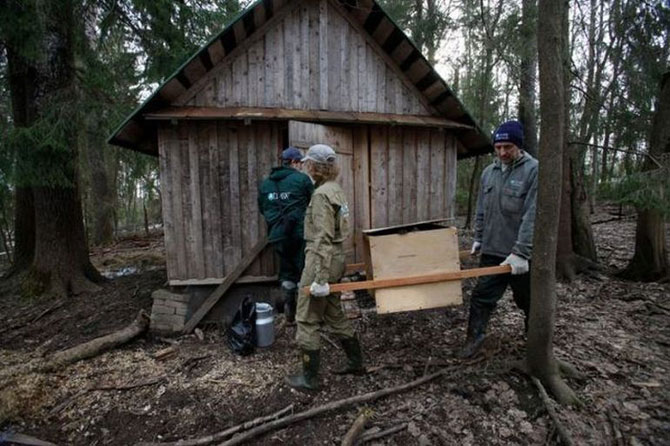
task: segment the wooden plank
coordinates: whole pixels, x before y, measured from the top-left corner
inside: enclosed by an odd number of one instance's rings
[[[354,244],[356,261],[362,261],[364,256],[364,241],[362,231],[371,227],[370,212],[371,203],[370,198],[370,171],[368,145],[368,128],[365,126],[360,126],[353,129],[354,182],[355,214],[356,218],[354,222]]]
[[[239,222],[241,237],[240,241],[242,253],[246,252],[252,245],[255,241],[254,236],[249,224],[249,218],[251,217],[250,198],[248,190],[249,160],[250,147],[249,138],[249,133],[246,127],[238,127],[236,133],[238,145],[238,164],[237,166],[239,178],[239,184],[238,197],[240,205]]]
[[[436,273],[384,279],[378,279],[354,282],[330,284],[330,291],[333,293],[349,291],[368,290],[388,288],[404,287],[453,281],[489,275],[507,274],[511,272],[511,266],[507,265],[499,265],[499,266],[475,268],[458,271],[440,272]],[[309,287],[304,287],[303,292],[309,296]],[[460,283],[458,285],[460,289]]]
[[[430,197],[431,170],[430,161],[430,131],[423,129],[417,130],[417,174],[416,180],[417,188],[417,220],[426,220],[430,218],[430,213],[429,209]]]
[[[285,90],[284,101],[281,105],[291,108],[297,108],[295,105],[296,101],[295,96],[294,75],[293,74],[295,61],[296,45],[295,31],[294,30],[296,22],[295,13],[291,13],[283,22],[283,32],[284,38],[283,42],[284,65],[284,72],[280,74],[284,77],[284,86]]]
[[[204,266],[204,277],[216,276],[217,272],[215,268],[215,252],[216,246],[214,240],[214,227],[220,225],[219,220],[214,220],[212,215],[213,211],[215,196],[211,194],[211,190],[212,176],[210,175],[209,136],[209,127],[212,123],[198,123],[197,130],[198,163],[199,175],[199,193],[201,205],[201,216],[202,214],[201,229],[202,249],[201,254]]]
[[[343,106],[343,95],[345,93],[342,89],[342,68],[341,47],[344,39],[346,39],[346,30],[341,27],[345,25],[338,15],[329,10],[328,17],[328,75],[328,110],[345,110]]]
[[[185,278],[190,277],[191,273],[188,248],[188,224],[187,220],[190,213],[189,184],[189,146],[188,142],[189,134],[187,125],[183,123],[177,126],[178,138],[173,167],[173,177],[175,180],[175,217],[179,219],[178,224],[176,221],[176,233],[178,250],[179,270],[177,278]]]
[[[437,131],[431,131],[430,138],[431,177],[430,186],[430,210],[429,208],[430,218],[443,218],[447,217],[444,207],[445,185],[445,170],[444,133]]]
[[[201,278],[205,277],[205,270],[203,250],[203,232],[202,199],[200,191],[200,173],[199,158],[198,135],[197,123],[188,123],[189,131],[188,153],[190,174],[189,177],[189,207],[186,208],[189,210],[188,227],[188,247],[187,251],[189,258],[189,262],[192,267],[190,277]]]
[[[209,159],[208,163],[210,182],[209,196],[208,200],[211,213],[211,219],[208,223],[212,233],[211,243],[213,248],[212,269],[212,274],[216,277],[224,275],[224,250],[222,229],[222,196],[224,193],[221,186],[220,167],[220,154],[222,150],[219,145],[217,127],[216,123],[211,123],[207,126],[208,138],[208,144],[207,151]]]
[[[229,267],[237,262],[241,259],[243,246],[243,237],[241,228],[242,210],[240,196],[240,187],[241,183],[240,178],[240,152],[239,133],[236,128],[229,131],[229,162],[228,166],[229,172],[230,204],[230,218],[232,251],[232,257],[233,261],[226,266],[226,274],[229,274]]]
[[[244,132],[247,136],[245,139],[248,145],[245,149],[247,156],[247,183],[245,189],[241,191],[244,198],[245,206],[245,211],[243,219],[244,225],[248,230],[248,246],[256,243],[259,239],[259,214],[257,206],[258,184],[258,160],[257,158],[261,133],[268,130],[265,125],[244,126]],[[252,264],[249,269],[249,273],[253,275],[261,275],[260,261],[256,260]]]
[[[389,129],[388,148],[388,225],[397,225],[403,223],[403,196],[402,192],[403,170],[402,162],[403,158],[402,151],[402,128],[394,127]]]
[[[316,110],[320,109],[320,55],[319,51],[320,45],[320,36],[319,38],[320,26],[319,11],[318,4],[314,2],[309,2],[309,21],[308,25],[309,53],[308,55],[309,59],[309,108]]]
[[[367,93],[366,89],[367,83],[367,52],[366,48],[367,46],[364,38],[361,35],[357,34],[357,45],[358,75],[358,105],[355,111],[362,112],[366,111],[367,97]]]
[[[453,219],[456,215],[456,203],[455,203],[457,184],[457,141],[454,134],[449,134],[447,137],[447,143],[445,146],[445,181],[446,185],[445,190],[445,215]]]
[[[402,128],[402,135],[402,219],[403,223],[410,223],[417,220],[417,167],[416,144],[416,134],[414,129],[410,128]]]
[[[172,126],[166,125],[160,125],[158,131],[158,140],[160,177],[162,197],[162,211],[164,230],[167,272],[169,277],[173,276],[174,272],[178,270],[177,250],[177,246],[175,238],[175,224],[174,219],[179,217],[175,216],[173,203],[175,199],[174,194],[174,184],[172,172],[172,160],[175,147],[176,135]]]
[[[328,56],[328,0],[319,0],[319,58],[320,64],[319,64],[320,94],[319,108],[327,111],[329,103],[329,88],[328,83],[329,77]]]
[[[227,274],[225,279],[210,295],[196,311],[191,318],[187,321],[183,330],[184,333],[190,333],[202,319],[213,307],[227,291],[230,287],[247,268],[264,248],[267,244],[267,240],[263,239],[253,246],[250,250],[239,262],[231,272]]]
[[[376,58],[375,62],[376,64],[376,70],[377,80],[375,86],[375,90],[376,102],[373,110],[379,113],[384,113],[388,112],[387,107],[386,83],[387,79],[387,67],[384,62],[381,58]]]
[[[301,120],[318,122],[399,125],[417,127],[432,127],[462,129],[473,129],[470,126],[439,117],[420,115],[410,115],[386,113],[329,111],[255,107],[168,107],[143,115],[148,120],[206,120],[217,119],[240,120]]]
[[[370,171],[371,197],[370,214],[371,227],[377,227],[389,225],[388,216],[389,191],[388,186],[389,182],[388,173],[389,164],[388,151],[388,136],[389,128],[385,126],[371,126],[370,131]]]
[[[250,47],[248,53],[248,95],[246,101],[247,105],[255,107],[261,105],[263,103],[259,95],[263,91],[262,76],[260,72],[262,69],[262,55],[264,51],[262,39]],[[261,86],[259,89],[259,78],[261,78]]]
[[[300,104],[300,109],[308,109],[310,106],[310,99],[311,95],[310,86],[310,46],[309,31],[310,9],[315,9],[310,2],[305,2],[300,10],[300,19],[299,23],[301,48],[300,57]]]
[[[235,59],[232,66],[233,82],[233,105],[240,106],[244,104],[248,99],[248,53],[244,53]]]
[[[349,37],[349,43],[346,56],[348,65],[348,77],[345,81],[345,86],[347,84],[349,101],[349,109],[352,111],[358,111],[359,107],[358,103],[359,99],[358,86],[359,69],[358,62],[358,46],[362,39],[354,30],[350,30]]]
[[[234,243],[232,221],[233,206],[231,204],[231,190],[230,169],[231,152],[230,131],[221,123],[217,123],[217,137],[219,156],[219,162],[218,166],[221,219],[223,262],[222,276],[229,272],[237,260],[234,255]]]
[[[224,283],[225,277],[220,278],[218,277],[210,277],[212,278],[198,279],[174,280],[169,281],[169,286],[205,286],[218,285]],[[259,276],[245,275],[240,277],[233,283],[238,284],[246,284],[269,283],[278,282],[278,275],[263,275]]]
[[[373,48],[369,45],[366,45],[366,52],[367,76],[365,84],[366,96],[367,101],[362,111],[373,112],[379,112],[376,108],[377,100],[377,83],[378,79],[377,74],[377,70],[379,66],[377,58]]]

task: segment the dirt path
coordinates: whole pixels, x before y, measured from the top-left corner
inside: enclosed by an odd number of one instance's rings
[[[355,321],[372,373],[362,377],[337,377],[329,372],[344,358],[341,351],[325,341],[322,375],[324,390],[312,396],[293,391],[283,384],[283,377],[297,365],[292,328],[278,328],[276,344],[244,359],[231,355],[217,327],[206,330],[204,342],[193,336],[179,337],[178,354],[160,362],[152,354],[170,345],[159,339],[144,338],[115,351],[75,364],[55,374],[26,377],[12,392],[2,393],[0,409],[11,415],[0,431],[23,433],[64,445],[128,445],[143,441],[165,441],[206,435],[294,404],[296,412],[345,397],[402,384],[441,367],[459,364],[458,371],[416,389],[369,404],[375,415],[369,425],[383,429],[405,423],[407,428],[374,444],[405,445],[511,445],[557,444],[554,431],[535,389],[525,377],[509,370],[509,363],[524,357],[523,322],[510,297],[506,297],[492,320],[483,358],[471,363],[461,363],[453,356],[464,336],[466,314],[465,307],[379,316],[368,313]],[[577,444],[670,444],[670,285],[626,283],[604,275],[597,277],[580,276],[572,285],[558,285],[559,302],[555,344],[557,355],[574,363],[587,379],[570,383],[587,405],[581,410],[559,409],[559,416]],[[28,303],[9,292],[7,284],[0,284],[0,364],[3,368],[105,334],[127,324],[140,308],[150,309],[150,292],[164,284],[165,270],[155,270],[114,279],[100,293],[57,302]],[[339,444],[361,409],[352,408],[288,427],[259,438],[254,444]],[[594,225],[602,263],[611,267],[622,267],[632,254],[634,218]],[[146,252],[140,269],[151,267],[162,254],[160,243],[154,239],[145,244],[136,241],[99,255],[98,262],[120,263],[109,258],[121,252]],[[372,304],[369,299],[359,297],[361,307]],[[607,219],[605,211],[593,220]]]

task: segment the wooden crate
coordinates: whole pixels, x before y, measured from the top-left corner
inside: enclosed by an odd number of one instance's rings
[[[377,280],[444,272],[460,271],[459,253],[456,228],[442,226],[434,222],[422,222],[405,225],[364,231],[365,241],[365,261],[368,277]],[[461,282],[454,281],[405,286],[375,290],[374,294],[378,313],[388,313],[417,310],[458,305],[462,304],[462,295]]]

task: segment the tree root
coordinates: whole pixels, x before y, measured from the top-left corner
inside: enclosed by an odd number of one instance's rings
[[[560,421],[553,407],[552,403],[543,386],[541,381],[534,377],[530,377],[537,388],[540,394],[540,396],[551,419],[562,441],[566,446],[570,446],[575,445],[569,433]]]

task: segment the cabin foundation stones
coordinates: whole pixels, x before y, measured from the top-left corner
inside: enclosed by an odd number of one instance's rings
[[[150,330],[154,332],[169,333],[181,332],[187,319],[190,294],[179,294],[160,289],[153,292],[152,295],[153,302],[151,316]]]

